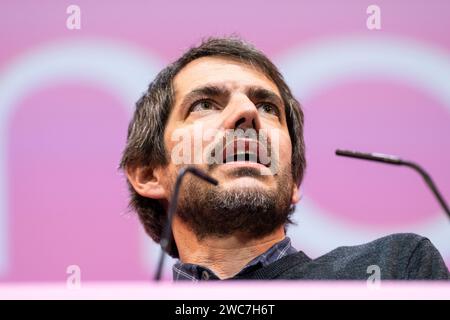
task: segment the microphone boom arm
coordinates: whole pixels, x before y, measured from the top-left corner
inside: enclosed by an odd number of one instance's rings
[[[218,185],[218,181],[203,172],[195,167],[190,166],[181,169],[178,173],[174,189],[169,206],[167,215],[167,219],[160,241],[161,248],[162,248],[155,277],[154,276],[155,281],[160,281],[162,272],[164,262],[165,254],[171,243],[172,223],[173,217],[177,207],[177,202],[182,181],[186,174],[190,173],[214,185]]]
[[[377,153],[364,153],[345,150],[341,150],[337,149],[335,153],[339,156],[343,156],[379,162],[396,165],[401,165],[409,167],[413,169],[421,175],[432,192],[450,219],[450,210],[446,202],[443,197],[438,190],[430,175],[421,167],[417,164],[409,161],[405,161],[399,158],[394,156]]]

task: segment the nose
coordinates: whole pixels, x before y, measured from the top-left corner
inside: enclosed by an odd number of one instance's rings
[[[228,106],[230,112],[225,114],[226,118],[223,123],[224,129],[235,129],[239,128],[244,129],[252,129],[259,130],[261,126],[259,115],[257,108],[253,102],[245,96],[244,98],[237,99]]]

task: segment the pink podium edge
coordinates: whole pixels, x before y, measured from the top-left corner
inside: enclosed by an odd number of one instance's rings
[[[422,282],[382,281],[378,284],[370,284],[365,282],[321,281],[271,281],[247,282],[238,282],[180,283],[164,282],[160,283],[144,282],[90,282],[82,283],[78,289],[63,283],[14,283],[0,284],[0,299],[37,299],[108,299],[185,300],[314,300],[318,299],[333,300],[344,300],[348,299],[365,300],[373,299],[377,300],[384,299],[388,300],[399,299],[413,300],[450,299],[450,282]]]

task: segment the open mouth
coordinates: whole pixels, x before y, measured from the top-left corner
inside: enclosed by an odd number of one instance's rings
[[[223,162],[224,164],[236,162],[244,162],[248,163],[259,164],[268,167],[270,166],[270,160],[267,155],[267,149],[262,146],[258,141],[254,140],[244,139],[239,140],[235,140],[228,144],[223,150]]]

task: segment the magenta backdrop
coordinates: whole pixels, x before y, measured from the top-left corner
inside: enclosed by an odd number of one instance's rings
[[[0,135],[3,139],[0,144],[0,281],[65,281],[67,265],[80,265],[83,281],[149,280],[157,253],[156,248],[144,235],[135,216],[127,211],[127,191],[123,176],[117,169],[133,104],[159,69],[206,36],[238,34],[268,54],[282,69],[305,110],[308,169],[302,190],[304,195],[295,215],[297,226],[289,228],[289,233],[296,247],[315,257],[339,245],[358,244],[392,232],[416,232],[431,238],[450,266],[450,223],[419,176],[410,170],[335,157],[334,150],[339,148],[395,154],[422,164],[432,175],[446,199],[450,200],[450,1],[194,1],[2,1],[0,13]],[[371,3],[381,7],[381,30],[368,30],[366,9]],[[81,30],[66,29],[67,8],[72,3],[81,8]]]

